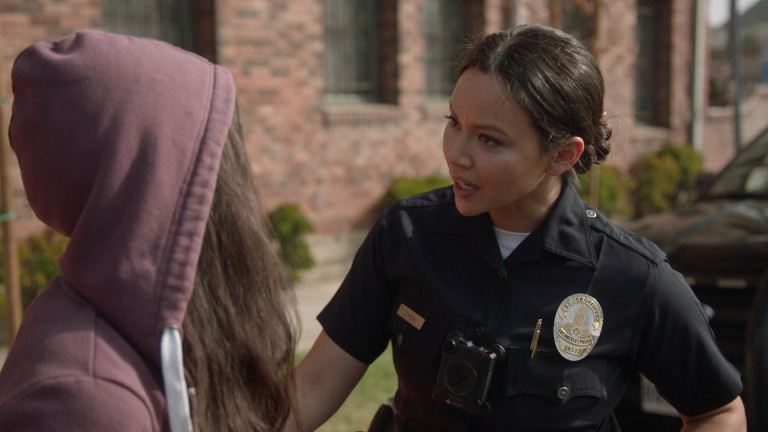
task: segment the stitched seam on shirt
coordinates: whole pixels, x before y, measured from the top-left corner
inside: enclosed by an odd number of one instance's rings
[[[400,205],[404,207],[444,207],[450,205],[455,205],[453,200],[444,200],[442,194],[448,194],[444,191],[447,187],[443,188],[440,188],[412,196],[406,197],[400,200]]]
[[[632,333],[629,357],[631,359],[630,366],[633,370],[639,370],[639,362],[637,357],[640,347],[640,336],[641,330],[645,324],[648,310],[659,288],[658,286],[652,283],[654,279],[653,269],[658,266],[653,265],[647,269],[648,274],[643,289],[642,303],[639,312],[637,316],[643,319],[636,320]]]
[[[599,226],[591,224],[589,225],[624,248],[633,252],[641,256],[651,263],[658,264],[666,259],[663,251],[655,253],[645,247],[637,247],[631,242],[626,240],[633,240],[638,242],[642,242],[643,237],[633,233],[629,234],[619,232],[620,236],[606,230]]]

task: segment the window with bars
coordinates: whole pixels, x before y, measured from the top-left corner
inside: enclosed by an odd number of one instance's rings
[[[377,0],[324,0],[325,48],[324,69],[326,86],[325,97],[327,102],[371,102],[378,100],[378,42],[377,38],[378,4]]]
[[[426,46],[425,58],[426,74],[426,96],[439,98],[449,96],[453,89],[455,82],[454,75],[455,63],[461,51],[461,46],[466,43],[465,14],[465,2],[454,0],[425,0],[423,6],[423,30]]]
[[[116,33],[159,39],[188,50],[194,51],[193,21],[192,0],[103,0],[103,18],[105,30]]]
[[[655,36],[656,31],[655,24],[655,9],[653,0],[638,0],[637,4],[638,16],[636,35],[638,44],[638,51],[635,75],[636,83],[635,105],[636,113],[636,118],[639,122],[650,125],[654,123],[655,66],[655,51],[654,47],[656,43]]]
[[[580,40],[582,44],[592,51],[597,33],[597,0],[566,0],[557,2],[558,12],[561,22],[558,27]]]

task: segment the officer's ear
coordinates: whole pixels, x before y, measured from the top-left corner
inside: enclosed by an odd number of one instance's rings
[[[547,174],[554,176],[559,176],[573,166],[579,159],[584,150],[584,142],[582,138],[574,136],[567,139],[556,149],[554,151],[554,156],[551,161],[547,170]]]

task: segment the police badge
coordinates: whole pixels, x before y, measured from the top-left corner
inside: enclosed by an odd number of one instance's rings
[[[592,349],[596,343],[602,330],[603,318],[602,308],[596,299],[586,294],[581,293],[572,295],[564,299],[557,310],[553,326],[556,349],[566,360],[575,361],[583,359]]]

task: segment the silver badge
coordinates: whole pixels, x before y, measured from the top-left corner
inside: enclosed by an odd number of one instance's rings
[[[573,294],[563,300],[557,311],[554,322],[554,335],[556,348],[565,359],[573,361],[581,360],[592,351],[601,333],[603,322],[603,314],[601,306],[596,299],[586,294]]]

